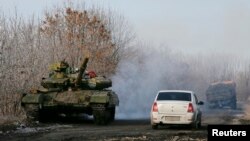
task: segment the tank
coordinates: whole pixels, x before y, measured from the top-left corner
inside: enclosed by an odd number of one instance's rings
[[[236,109],[237,107],[236,89],[236,83],[233,81],[223,81],[219,82],[211,83],[206,91],[206,96],[209,109],[210,108],[227,108]]]
[[[59,115],[70,115],[83,114],[93,116],[94,123],[100,125],[107,124],[115,119],[115,112],[116,108],[119,104],[118,96],[115,92],[110,89],[112,85],[112,81],[104,76],[99,76],[93,71],[86,71],[88,61],[90,57],[85,57],[79,69],[74,69],[69,66],[67,62],[63,61],[54,64],[50,66],[51,71],[52,70],[47,78],[42,78],[40,87],[36,89],[31,89],[28,93],[24,93],[21,100],[21,104],[25,111],[29,121],[40,121],[49,119],[55,117]]]

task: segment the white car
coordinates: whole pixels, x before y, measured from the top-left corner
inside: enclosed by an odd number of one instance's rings
[[[157,129],[159,124],[160,125],[191,125],[191,127],[195,128],[199,128],[201,125],[201,121],[202,113],[199,106],[203,105],[203,101],[198,101],[197,97],[193,91],[179,90],[162,90],[157,93],[151,109],[151,125],[153,129]]]

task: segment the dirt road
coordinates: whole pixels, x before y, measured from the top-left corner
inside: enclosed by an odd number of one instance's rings
[[[95,125],[90,122],[81,123],[75,124],[47,124],[40,124],[40,126],[34,127],[26,127],[22,129],[19,129],[13,133],[11,133],[0,138],[1,140],[10,141],[21,141],[26,140],[45,141],[43,140],[50,141],[73,141],[96,140],[105,141],[132,140],[130,141],[137,140],[169,140],[174,139],[176,140],[180,138],[186,138],[187,140],[191,138],[197,140],[205,140],[207,135],[206,134],[206,128],[204,127],[199,130],[191,130],[186,127],[162,127],[157,130],[152,130],[148,120],[116,120],[115,122],[107,126],[99,126]]]
[[[157,130],[154,130],[151,128],[149,119],[127,120],[118,119],[109,125],[105,126],[98,126],[93,124],[91,120],[65,120],[60,122],[44,123],[39,123],[35,125],[27,127],[23,125],[19,127],[15,130],[0,134],[0,140],[9,141],[30,141],[28,140],[37,141],[84,141],[88,140],[99,141],[121,141],[119,140],[128,141],[146,141],[150,140],[155,141],[164,141],[162,140],[171,141],[185,141],[189,140],[196,141],[207,141],[207,131],[206,126],[209,124],[240,124],[237,120],[241,113],[242,112],[237,111],[225,110],[220,111],[215,111],[211,112],[207,111],[204,115],[202,121],[203,121],[202,128],[197,130],[194,130],[188,127],[183,126],[167,127],[161,127]]]

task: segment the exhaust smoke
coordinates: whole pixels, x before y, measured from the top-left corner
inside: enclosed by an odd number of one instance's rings
[[[112,79],[113,83],[113,89],[118,95],[120,100],[120,104],[117,109],[117,113],[116,118],[136,119],[140,118],[149,118],[152,104],[153,104],[154,98],[158,90],[163,89],[178,88],[178,85],[181,85],[178,80],[181,79],[182,75],[185,74],[187,67],[178,61],[178,54],[175,58],[172,53],[170,55],[170,50],[163,47],[156,50],[153,48],[145,48],[139,51],[135,57],[122,60],[119,64],[116,74]]]

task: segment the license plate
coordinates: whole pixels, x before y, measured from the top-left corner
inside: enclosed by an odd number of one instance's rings
[[[167,121],[180,121],[180,117],[178,116],[166,116],[165,119]]]

